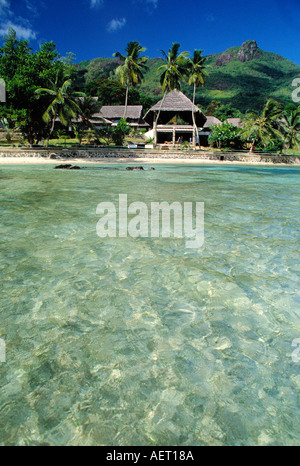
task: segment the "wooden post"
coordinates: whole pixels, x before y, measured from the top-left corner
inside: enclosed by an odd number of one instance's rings
[[[173,130],[172,141],[173,147],[175,147],[176,139],[176,129],[174,125]]]
[[[157,112],[154,112],[153,116],[154,120],[153,122],[154,138],[154,144],[156,147],[157,143],[157,122],[156,120],[157,116]]]

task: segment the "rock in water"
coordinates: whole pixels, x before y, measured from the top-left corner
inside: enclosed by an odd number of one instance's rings
[[[137,166],[135,167],[126,167],[126,170],[131,170],[129,171],[138,170],[142,171],[145,169],[141,166]]]
[[[74,170],[78,170],[82,169],[78,166],[69,164],[61,164],[63,165],[59,165],[54,168],[57,169],[64,169]]]

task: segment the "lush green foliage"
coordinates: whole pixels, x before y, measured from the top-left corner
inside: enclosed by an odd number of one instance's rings
[[[75,100],[75,96],[79,96],[78,92],[72,92],[72,81],[68,72],[62,69],[58,70],[54,81],[49,80],[50,88],[42,88],[36,89],[35,93],[39,98],[43,98],[46,106],[45,110],[43,114],[43,119],[46,125],[50,125],[47,139],[49,139],[53,132],[56,119],[59,118],[61,124],[67,126],[70,121],[80,115],[82,115],[82,111]]]
[[[237,109],[232,107],[231,104],[227,103],[229,104],[224,104],[219,106],[212,111],[212,113],[207,113],[207,115],[211,115],[216,117],[217,118],[221,121],[227,120],[229,118],[239,118],[242,116],[241,112]]]
[[[177,89],[179,90],[184,79],[188,73],[188,61],[187,63],[188,52],[183,52],[179,53],[180,44],[176,43],[173,43],[172,46],[167,53],[162,50],[161,51],[165,59],[165,63],[158,67],[157,71],[160,75],[160,83],[162,88],[165,93],[172,90]]]
[[[97,117],[94,115],[100,112],[100,107],[98,103],[94,98],[87,96],[83,96],[76,99],[77,109],[75,109],[76,115],[76,121],[72,125],[74,133],[80,144],[84,136],[86,131],[90,130],[95,130],[95,125],[90,122],[95,120],[98,122],[104,121],[101,117]]]
[[[147,69],[147,65],[148,57],[139,55],[146,50],[136,41],[131,41],[133,42],[129,42],[126,48],[126,56],[124,56],[119,52],[117,52],[113,55],[118,58],[122,62],[115,71],[116,75],[119,79],[121,84],[126,87],[125,105],[124,114],[125,119],[128,102],[128,98],[129,88],[131,87],[135,88],[136,86],[142,82],[144,73]]]
[[[34,53],[27,41],[17,40],[15,32],[11,28],[4,44],[0,49],[0,77],[5,79],[7,94],[7,103],[0,106],[0,125],[7,127],[7,141],[11,138],[10,130],[19,129],[30,144],[49,138],[54,131],[58,117],[62,125],[72,125],[77,139],[81,142],[85,135],[90,139],[96,132],[91,120],[102,105],[128,105],[143,105],[145,111],[161,97],[161,93],[180,88],[197,103],[209,104],[205,112],[222,120],[241,116],[240,110],[253,109],[245,114],[243,130],[226,123],[213,128],[209,143],[215,146],[241,148],[244,141],[249,147],[275,150],[300,148],[300,109],[289,101],[292,89],[291,84],[294,77],[298,77],[300,68],[282,57],[256,49],[255,61],[248,55],[243,62],[237,58],[243,48],[230,48],[225,54],[203,57],[201,50],[195,50],[192,59],[187,52],[179,52],[180,45],[174,42],[167,54],[162,50],[163,59],[149,59],[140,55],[145,49],[137,42],[129,42],[124,56],[117,51],[114,59],[99,59],[76,66],[71,65],[73,58],[70,54],[64,61],[59,55],[53,42],[43,44],[39,50]],[[116,128],[102,128],[98,137],[120,146],[130,130],[125,121],[121,120]],[[276,96],[264,104],[265,97]],[[284,109],[278,100],[288,104]],[[99,96],[98,104],[92,97]],[[116,74],[120,82],[115,81]]]
[[[229,123],[225,122],[219,125],[215,125],[212,130],[212,132],[209,138],[209,142],[212,147],[223,148],[242,149],[243,145],[241,134],[241,129],[236,127]]]
[[[112,144],[114,144],[118,146],[122,146],[124,142],[125,137],[130,133],[131,129],[129,125],[127,125],[126,120],[122,119],[121,119],[116,127],[104,127],[98,130],[97,131],[97,135],[100,139],[104,140],[107,145]]]
[[[95,80],[86,85],[86,91],[87,95],[92,96],[98,96],[99,100],[98,99],[99,105],[123,105],[126,97],[126,89],[118,82],[113,79],[109,78],[110,79],[104,78],[106,79]],[[128,105],[142,105],[145,111],[153,106],[157,99],[153,96],[147,96],[136,89],[132,88],[133,89],[129,89],[128,96]]]
[[[289,109],[285,109],[282,120],[281,125],[284,136],[285,141],[284,142],[285,148],[288,149],[294,148],[299,149],[300,147],[300,107],[297,108],[288,110]]]
[[[7,95],[7,103],[1,107],[1,115],[6,114],[6,119],[12,127],[18,126],[26,138],[31,142],[35,140],[39,140],[47,135],[48,129],[45,125],[40,124],[43,110],[40,103],[37,102],[34,91],[40,87],[46,87],[49,81],[55,79],[57,72],[65,67],[64,63],[59,59],[59,55],[53,42],[43,44],[38,52],[33,52],[27,41],[20,41],[16,39],[16,34],[14,30],[10,29],[5,43],[0,49],[0,76],[5,80]]]
[[[257,144],[260,144],[266,148],[273,140],[280,139],[284,139],[281,120],[283,109],[280,103],[272,99],[268,99],[261,113],[253,111],[247,113],[244,119],[244,125],[242,131],[242,137],[250,143],[251,147],[250,151],[252,151]]]
[[[229,103],[243,113],[250,109],[261,110],[267,98],[272,97],[286,104],[291,103],[291,95],[293,90],[292,83],[293,79],[300,76],[300,67],[294,63],[277,54],[268,52],[258,49],[257,56],[253,60],[242,62],[237,59],[241,47],[233,47],[222,54],[208,55],[206,63],[209,67],[209,74],[206,78],[205,86],[198,89],[196,93],[196,104],[206,107],[214,100],[220,101],[221,105]],[[148,69],[145,74],[140,90],[144,93],[157,97],[162,94],[159,75],[156,70],[163,62],[163,58],[150,58],[147,63]],[[103,58],[79,64],[78,66],[82,72],[86,70],[85,78],[88,78],[90,70],[93,69],[95,77],[109,77],[112,70],[118,66],[118,60]],[[182,91],[192,100],[193,90],[187,83],[182,85]],[[225,54],[231,60],[220,65],[220,57]]]
[[[193,86],[193,105],[195,105],[196,91],[199,86],[204,86],[205,82],[205,77],[208,76],[208,72],[206,70],[206,58],[202,56],[203,51],[199,50],[195,50],[192,59],[188,59],[187,65],[188,69],[187,73],[188,77],[188,84]],[[194,112],[192,112],[192,117],[193,121],[194,131],[193,136],[194,141],[194,145],[196,141],[195,136],[197,133],[197,129]]]

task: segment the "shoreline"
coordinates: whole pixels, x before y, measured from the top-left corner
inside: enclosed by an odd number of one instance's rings
[[[250,165],[259,165],[300,166],[300,155],[265,154],[261,153],[229,152],[221,152],[204,150],[183,152],[174,150],[140,149],[109,147],[103,148],[59,149],[42,150],[39,148],[32,148],[28,149],[20,148],[12,148],[4,150],[0,150],[0,165],[16,164],[23,165],[60,164],[65,163],[85,165],[94,164],[98,165],[103,164],[134,164],[138,165],[145,164],[201,164],[205,165],[209,164]]]
[[[9,157],[0,157],[0,165],[56,165],[66,163],[85,165],[118,164],[136,165],[147,164],[181,164],[185,165],[189,164],[206,165],[255,165],[278,166],[288,166],[292,167],[300,165],[299,163],[283,163],[270,161],[268,162],[259,160],[255,161],[253,159],[245,161],[237,160],[221,160],[202,158],[169,158],[139,157],[134,159],[121,157],[119,158],[115,157],[95,158],[96,159],[88,158],[67,158],[52,159],[40,157],[18,157],[13,156]]]

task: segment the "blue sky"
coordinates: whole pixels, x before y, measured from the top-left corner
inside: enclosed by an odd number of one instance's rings
[[[0,0],[0,35],[5,34],[9,26],[13,26],[19,38],[28,39],[35,49],[43,42],[53,40],[62,56],[72,51],[76,56],[76,61],[101,57],[111,57],[114,52],[123,51],[130,40],[137,40],[147,48],[147,56],[152,57],[160,56],[160,49],[168,50],[173,42],[179,42],[182,50],[192,51],[196,48],[204,50],[204,55],[222,52],[231,46],[238,46],[248,39],[256,40],[262,49],[278,53],[300,65],[300,0],[253,0],[249,1],[237,0],[215,0],[211,3],[205,0],[53,0]]]

